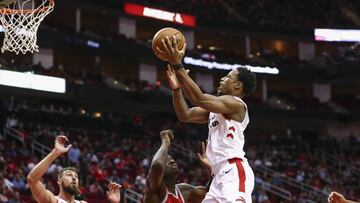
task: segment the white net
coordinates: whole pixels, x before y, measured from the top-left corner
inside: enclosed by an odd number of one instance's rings
[[[6,51],[15,52],[16,54],[29,52],[33,53],[34,51],[38,52],[39,51],[37,43],[37,32],[40,24],[47,15],[53,10],[55,5],[53,0],[42,0],[38,5],[32,0],[20,1],[22,0],[17,0],[15,4],[11,7],[0,9],[0,21],[3,26],[5,31],[5,35],[1,52],[3,53]]]

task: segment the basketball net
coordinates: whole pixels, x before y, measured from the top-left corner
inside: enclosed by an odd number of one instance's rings
[[[9,7],[0,9],[0,20],[3,27],[5,31],[5,35],[1,52],[3,53],[6,51],[15,52],[16,54],[29,52],[33,53],[34,51],[38,52],[39,51],[37,43],[37,32],[40,24],[47,15],[53,10],[55,5],[54,0],[40,0],[42,1],[37,7],[35,4],[35,0],[27,0],[23,2],[20,0],[16,0],[16,2],[10,9],[10,5]],[[29,6],[30,3],[31,9],[27,9]]]

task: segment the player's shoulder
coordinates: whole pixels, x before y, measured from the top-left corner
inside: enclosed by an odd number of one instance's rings
[[[235,105],[244,106],[245,106],[245,104],[243,100],[239,97],[234,96],[230,95],[221,95],[223,96],[219,96],[218,99],[224,102],[230,103]]]
[[[167,194],[167,190],[165,184],[163,183],[158,187],[154,187],[154,188],[150,186],[152,184],[149,181],[148,177],[147,179],[145,189],[144,196],[144,200],[148,200],[161,199]],[[152,201],[144,201],[147,202],[154,202]]]
[[[47,198],[48,202],[52,203],[56,203],[57,202],[57,198],[56,197],[51,191],[47,190],[46,189]]]
[[[149,190],[149,188],[146,188],[145,191],[142,201],[143,203],[154,202],[160,202],[165,199],[167,195],[167,191],[166,190],[162,192],[155,190]]]
[[[195,187],[193,185],[186,183],[178,183],[180,184],[176,184],[176,185],[180,191],[184,191],[193,190]]]
[[[221,99],[225,99],[234,101],[238,101],[242,99],[241,98],[236,96],[230,95],[220,95],[222,96],[217,96],[217,98]]]
[[[186,203],[187,201],[191,196],[191,195],[193,192],[195,188],[194,186],[186,183],[180,183],[175,186],[179,189],[179,190],[182,196],[185,200]]]

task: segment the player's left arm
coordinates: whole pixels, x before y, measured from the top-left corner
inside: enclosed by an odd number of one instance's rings
[[[186,43],[181,50],[178,47],[176,36],[172,36],[172,38],[168,37],[167,35],[166,39],[162,40],[163,46],[165,49],[165,51],[163,51],[158,48],[157,47],[158,51],[162,52],[167,55],[167,60],[172,67],[173,68],[177,70],[176,72],[177,78],[180,83],[180,88],[181,86],[186,96],[190,101],[191,103],[195,105],[200,105],[197,103],[199,103],[204,100],[205,95],[202,92],[197,84],[189,77],[188,73],[185,69],[184,67],[175,67],[180,64],[181,64],[183,58],[185,54],[186,47]]]
[[[200,107],[210,112],[226,114],[230,114],[238,112],[241,110],[245,111],[245,108],[244,104],[238,101],[232,96],[228,95],[224,95],[219,97],[208,94],[204,94],[200,89],[198,85],[191,79],[187,72],[184,68],[180,68],[177,72],[178,79],[180,83],[182,89],[186,96],[192,104]]]
[[[183,66],[181,67],[177,67],[177,72],[176,74],[179,81],[180,85],[186,96],[190,101],[194,105],[196,105],[210,112],[219,113],[225,113],[229,114],[234,113],[238,111],[238,109],[244,109],[244,105],[236,100],[231,96],[226,95],[217,97],[203,93],[199,87],[191,78],[188,73]],[[173,67],[181,63],[185,53],[185,49],[186,45],[180,50],[178,47],[176,38],[174,35],[172,40],[168,37],[163,41],[163,45],[165,49],[168,56],[168,61]]]

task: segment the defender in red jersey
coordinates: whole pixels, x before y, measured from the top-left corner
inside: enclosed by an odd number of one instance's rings
[[[146,189],[143,201],[145,203],[187,203],[185,202],[197,203],[201,202],[205,196],[209,188],[205,186],[193,186],[189,184],[184,183],[176,184],[177,177],[179,173],[179,169],[178,166],[172,157],[168,155],[168,150],[172,141],[174,136],[171,130],[165,130],[160,133],[160,135],[162,142],[161,146],[153,157],[149,173],[147,179],[146,185]],[[207,159],[205,153],[205,146],[203,143],[202,147],[202,151],[199,155],[200,160],[208,167],[210,167]]]

